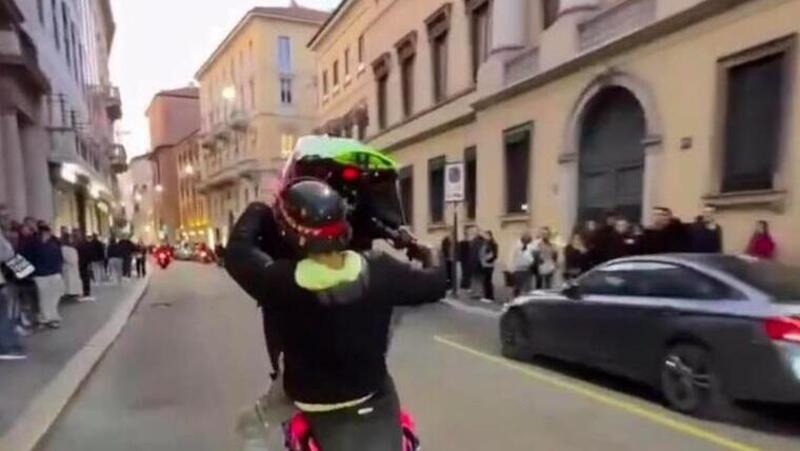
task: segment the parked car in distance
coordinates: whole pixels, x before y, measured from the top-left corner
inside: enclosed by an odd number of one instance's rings
[[[730,400],[742,400],[800,404],[800,269],[747,257],[719,255],[665,255],[632,257],[613,261],[596,268],[561,290],[539,291],[517,298],[506,307],[500,322],[500,335],[503,355],[521,360],[541,355],[578,363],[647,384],[660,390],[667,404],[677,411],[704,416],[717,416]]]

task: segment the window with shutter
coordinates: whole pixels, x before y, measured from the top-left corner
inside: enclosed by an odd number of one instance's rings
[[[505,133],[504,139],[506,198],[506,212],[510,214],[528,213],[530,209],[528,196],[530,173],[530,152],[531,130],[530,125],[525,125],[510,130]]]

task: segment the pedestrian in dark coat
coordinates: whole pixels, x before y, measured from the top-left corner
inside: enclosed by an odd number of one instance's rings
[[[480,266],[483,294],[483,298],[491,301],[495,301],[494,290],[494,284],[493,279],[496,261],[499,255],[499,249],[497,244],[491,231],[485,231],[483,236],[479,253]]]
[[[91,294],[92,269],[93,251],[93,247],[92,243],[88,241],[83,233],[81,229],[74,229],[73,234],[76,238],[76,245],[78,253],[79,265],[79,269],[82,287],[82,295],[81,301],[93,301],[94,299]]]
[[[678,218],[674,217],[672,212],[669,208],[663,207],[656,207],[654,210],[654,221],[653,226],[645,231],[643,249],[646,254],[682,253],[691,251],[691,238],[687,227]]]
[[[699,253],[722,253],[723,247],[723,235],[721,226],[716,221],[714,216],[715,210],[711,207],[707,207],[702,215],[697,218],[691,229],[692,252]]]
[[[583,234],[579,231],[575,231],[572,236],[570,242],[564,249],[564,271],[565,279],[569,280],[573,280],[592,268],[593,263],[588,249],[584,241]]]
[[[441,245],[441,249],[442,255],[445,261],[448,281],[448,287],[452,287],[452,282],[454,277],[454,273],[455,253],[452,244],[452,240],[449,234],[442,239]]]
[[[64,293],[64,284],[62,276],[63,262],[63,256],[61,246],[57,239],[53,236],[50,228],[46,225],[41,225],[38,230],[39,234],[33,249],[31,263],[35,266],[34,281],[37,289],[40,319],[42,323],[51,328],[60,328],[61,319],[58,310],[58,304]]]

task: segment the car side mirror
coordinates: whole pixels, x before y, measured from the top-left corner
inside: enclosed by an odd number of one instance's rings
[[[580,299],[581,295],[580,288],[576,283],[572,282],[568,282],[562,290],[562,294],[566,297],[570,299]]]

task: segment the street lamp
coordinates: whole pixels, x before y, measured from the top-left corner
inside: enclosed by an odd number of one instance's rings
[[[193,175],[195,171],[192,165],[191,164],[187,164],[184,170],[185,174],[189,175]]]
[[[161,184],[157,184],[155,187],[155,191],[159,193],[163,192],[163,186]]]

